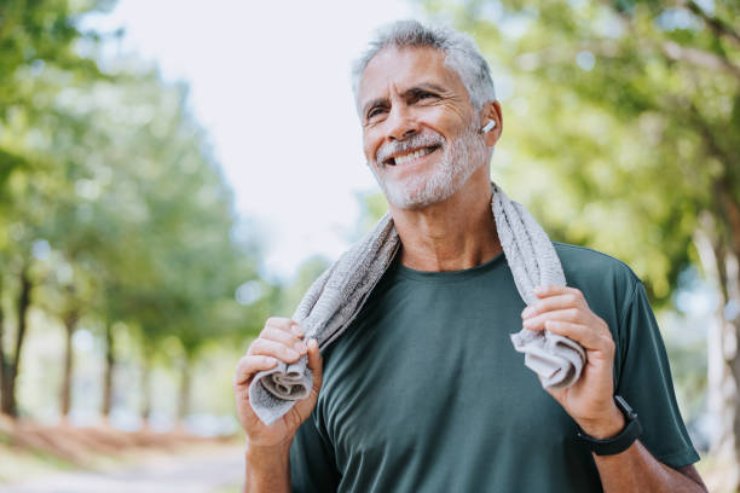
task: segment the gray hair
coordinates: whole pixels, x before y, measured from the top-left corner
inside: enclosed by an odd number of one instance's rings
[[[446,66],[458,74],[467,90],[472,104],[479,111],[487,101],[495,100],[495,89],[488,64],[471,37],[447,27],[437,26],[426,26],[415,20],[402,20],[381,27],[369,44],[367,51],[352,65],[352,86],[356,103],[361,78],[369,62],[382,50],[389,47],[401,48],[412,47],[417,48],[426,47],[435,49],[444,53]]]

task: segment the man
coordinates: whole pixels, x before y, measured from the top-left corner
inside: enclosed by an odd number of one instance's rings
[[[304,341],[301,326],[289,319],[271,318],[238,364],[235,384],[239,417],[248,437],[245,491],[409,491],[577,492],[586,491],[707,491],[692,464],[698,459],[678,413],[664,349],[641,283],[625,265],[600,253],[568,245],[555,245],[569,287],[538,286],[535,301],[526,308],[517,291],[491,210],[490,160],[503,128],[502,109],[496,100],[487,64],[470,39],[451,30],[427,28],[416,22],[399,22],[382,32],[355,69],[355,96],[363,128],[364,153],[385,194],[401,245],[399,254],[345,333],[320,353],[315,340]],[[522,357],[512,348],[508,335],[521,327],[564,336],[582,345],[588,361],[575,384],[565,388],[546,388],[522,363]],[[306,354],[314,376],[312,393],[269,427],[257,418],[250,404],[247,389],[257,373],[297,360]]]

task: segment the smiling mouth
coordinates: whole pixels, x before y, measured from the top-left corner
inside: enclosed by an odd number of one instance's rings
[[[438,145],[432,145],[432,146],[420,148],[412,151],[387,158],[381,163],[385,166],[390,166],[403,165],[432,153],[442,146]]]

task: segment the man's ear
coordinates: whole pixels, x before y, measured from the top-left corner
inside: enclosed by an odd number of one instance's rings
[[[487,146],[492,147],[495,145],[501,136],[503,129],[503,119],[501,107],[499,101],[487,101],[483,106],[480,112],[481,130]],[[484,128],[486,131],[482,132]],[[493,124],[489,122],[494,122]]]

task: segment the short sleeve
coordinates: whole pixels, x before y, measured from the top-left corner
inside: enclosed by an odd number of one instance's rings
[[[297,432],[290,449],[290,463],[292,491],[299,493],[328,493],[336,491],[340,477],[336,469],[331,448],[317,430],[313,415],[303,423]]]
[[[643,285],[638,281],[635,286],[633,294],[624,307],[618,333],[615,338],[617,342],[617,354],[620,360],[616,392],[624,397],[637,413],[644,431],[640,440],[656,459],[674,468],[684,467],[698,461],[699,457],[692,444],[681,416],[676,400],[667,356],[662,338]]]

